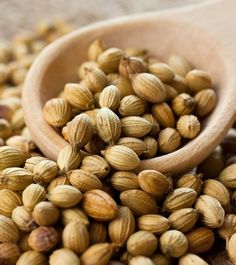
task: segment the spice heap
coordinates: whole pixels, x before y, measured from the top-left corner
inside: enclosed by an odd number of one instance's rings
[[[78,70],[79,83],[67,83],[63,92],[56,98],[48,100],[44,107],[44,116],[47,122],[61,131],[63,137],[72,145],[83,149],[91,154],[100,154],[104,150],[104,156],[117,147],[116,145],[121,145],[130,148],[139,156],[144,159],[170,153],[178,149],[189,140],[195,138],[200,132],[202,120],[214,109],[216,102],[216,96],[212,86],[212,80],[208,73],[202,70],[194,69],[186,59],[177,55],[171,55],[168,59],[168,63],[164,63],[153,57],[149,57],[145,49],[131,48],[124,50],[117,48],[105,48],[101,40],[95,40],[88,48],[88,61],[81,64]],[[85,132],[85,138],[81,139]],[[106,146],[114,146],[109,148]]]
[[[49,160],[41,154],[31,139],[30,134],[24,123],[20,99],[20,85],[14,86],[10,72],[0,90],[0,113],[1,117],[0,134],[1,139],[0,158],[0,264],[16,265],[127,265],[168,265],[172,264],[187,265],[208,265],[207,260],[201,255],[215,247],[220,241],[227,244],[228,255],[233,264],[236,264],[236,130],[232,129],[221,145],[193,172],[179,176],[172,176],[153,170],[145,170],[136,174],[133,170],[139,163],[139,155],[149,153],[143,151],[146,141],[138,139],[144,136],[129,136],[121,138],[117,136],[123,128],[116,124],[118,120],[135,116],[135,125],[138,107],[135,114],[131,113],[135,108],[126,108],[126,103],[120,112],[122,100],[129,96],[135,97],[143,102],[141,97],[135,96],[131,89],[127,96],[122,96],[122,89],[131,87],[128,79],[113,73],[105,76],[117,83],[103,89],[100,96],[96,92],[92,103],[101,106],[94,124],[93,114],[97,111],[90,110],[78,115],[78,109],[62,97],[54,100],[58,109],[52,113],[50,124],[56,127],[64,126],[63,133],[70,143],[60,153],[56,162]],[[57,36],[62,34],[56,23],[38,27],[47,29],[44,36],[35,38],[39,33],[18,37],[17,43],[28,47],[39,41],[48,42],[48,36]],[[82,84],[67,85],[65,90],[70,91],[69,96],[77,102],[90,97],[91,93],[84,84],[93,71],[80,67],[80,73],[87,72]],[[19,59],[14,55],[13,48],[4,44],[0,48],[0,61],[6,66],[18,63],[29,56],[28,52]],[[150,113],[142,114],[145,120],[151,124],[151,130],[146,138],[155,140],[160,130],[156,118]],[[179,74],[184,74],[184,68],[180,71],[179,63],[189,65],[179,57],[174,57],[178,63],[176,68],[169,62],[172,68]],[[126,53],[132,57],[137,57],[138,49],[129,49]],[[81,157],[80,149],[84,147],[92,155]],[[169,90],[176,91],[174,97],[180,96],[172,84]],[[96,43],[90,47],[89,55],[96,54],[92,48]],[[205,95],[201,101],[212,102]],[[134,137],[136,142],[127,142],[129,137]],[[76,97],[78,90],[83,97]],[[145,110],[149,106],[145,98]],[[120,95],[121,101],[117,100],[116,95]],[[85,62],[91,66],[94,62]],[[166,87],[159,81],[160,87]],[[93,134],[96,128],[99,134]],[[178,75],[178,80],[185,80]],[[200,93],[211,89],[203,89]],[[135,61],[143,62],[140,58]],[[69,114],[65,120],[65,113]],[[139,126],[134,132],[139,131]]]

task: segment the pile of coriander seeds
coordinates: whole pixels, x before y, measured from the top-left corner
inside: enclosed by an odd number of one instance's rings
[[[66,84],[63,92],[56,98],[48,100],[44,107],[44,117],[49,124],[60,129],[63,136],[70,144],[75,145],[91,154],[100,154],[107,146],[120,145],[130,148],[139,156],[144,159],[170,153],[178,149],[188,141],[194,138],[200,133],[202,120],[213,110],[216,104],[216,95],[212,87],[211,78],[207,72],[193,68],[184,57],[172,54],[168,59],[168,64],[149,56],[146,50],[135,48],[124,50],[117,48],[104,48],[104,44],[99,40],[95,40],[88,48],[88,61],[81,64],[78,70],[79,82]],[[86,139],[79,139],[86,130]]]
[[[161,81],[162,76],[150,75],[159,79],[159,88],[166,87],[163,91],[174,94],[162,103],[149,103],[134,91],[134,86],[129,79],[140,77],[140,73],[131,73],[131,77],[124,77],[126,70],[119,71],[122,75],[106,72],[111,65],[103,70],[108,81],[101,92],[88,90],[87,77],[93,85],[99,83],[92,74],[97,67],[96,58],[105,52],[98,40],[89,47],[89,61],[80,67],[79,72],[82,81],[78,84],[67,84],[65,90],[58,99],[54,99],[45,106],[45,114],[51,125],[62,129],[62,134],[70,143],[60,152],[56,162],[44,157],[37,148],[24,124],[23,114],[15,114],[21,112],[20,91],[21,82],[13,86],[11,74],[3,81],[0,90],[0,113],[1,117],[0,136],[0,264],[15,265],[169,265],[173,264],[186,265],[222,264],[222,256],[228,258],[223,252],[207,258],[209,251],[214,251],[219,244],[224,245],[232,264],[236,264],[236,132],[233,127],[222,144],[194,171],[178,176],[166,174],[153,170],[145,170],[138,173],[133,170],[139,163],[139,157],[144,158],[155,157],[157,152],[150,156],[153,141],[147,149],[147,139],[154,139],[159,145],[160,131],[171,128],[178,132],[178,127],[165,127],[151,110],[150,105],[166,104],[173,113],[175,123],[178,117],[193,116],[200,120],[212,110],[215,104],[215,98],[210,79],[205,73],[197,83],[204,84],[205,88],[196,93],[182,90],[189,74],[197,70],[192,70],[186,60],[179,56],[169,59],[169,66],[175,74],[172,82]],[[41,24],[35,32],[17,37],[17,43],[30,48],[34,42],[41,41],[48,43],[50,39],[61,35],[68,28],[67,24],[55,22],[51,24]],[[122,127],[117,126],[117,121],[129,117],[143,118],[152,126],[145,136],[123,136]],[[147,69],[153,64],[161,64],[154,58],[145,58],[146,51],[135,48],[125,50],[126,56],[122,58],[126,63],[133,60]],[[12,45],[0,47],[0,61],[6,65],[18,62],[32,53],[31,49],[19,59],[15,58]],[[180,107],[184,100],[194,102],[195,107],[190,113],[178,114],[174,111],[174,99],[181,96]],[[141,107],[126,108],[133,102],[132,97],[139,98],[138,102],[144,102],[145,112],[137,114]],[[70,100],[88,108],[80,110],[68,101],[68,91]],[[136,127],[133,132],[138,133],[142,126],[137,127],[137,119],[133,119]],[[196,96],[200,92],[209,93],[197,100]],[[84,148],[90,155],[85,156],[79,151]],[[4,61],[6,49],[10,56]],[[85,97],[77,97],[78,93]],[[136,69],[136,64],[130,69]],[[126,97],[126,103],[121,104]],[[159,151],[161,155],[167,152]],[[120,98],[117,102],[117,93]],[[129,138],[136,139],[131,142]]]

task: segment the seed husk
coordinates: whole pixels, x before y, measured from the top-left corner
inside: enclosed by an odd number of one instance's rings
[[[176,115],[180,116],[185,115],[191,114],[194,110],[196,105],[195,98],[192,97],[188,94],[186,93],[182,93],[178,95],[173,99],[171,104],[172,108]]]
[[[146,71],[146,67],[142,61],[142,60],[136,57],[123,57],[120,61],[119,67],[119,71],[120,75],[128,78],[129,76],[133,74],[145,72]]]
[[[221,172],[218,179],[221,183],[228,188],[236,189],[236,164],[233,164],[227,167],[223,170]]]
[[[131,258],[129,262],[129,265],[154,265],[154,264],[150,258],[142,256],[136,256],[132,258]]]
[[[184,233],[188,232],[189,231],[193,228],[197,221],[199,216],[199,213],[197,209],[189,208],[183,208],[185,209],[181,209],[177,210],[170,214],[170,215],[168,218],[172,228],[180,231]]]
[[[199,194],[201,192],[202,188],[203,181],[202,180],[202,174],[191,173],[187,173],[179,177],[175,185],[177,189],[178,188],[182,188],[184,187],[193,189]]]
[[[74,206],[78,204],[82,198],[82,193],[76,188],[69,185],[59,185],[52,189],[48,194],[48,200],[57,206],[63,208],[69,208]]]
[[[95,189],[96,190],[91,190],[84,193],[82,203],[82,207],[88,216],[93,218],[98,221],[108,221],[113,219],[117,216],[118,212],[117,204],[116,203],[112,198],[110,195],[105,192],[104,191]],[[103,211],[100,210],[103,209]]]
[[[130,137],[141,138],[146,135],[150,132],[152,128],[152,124],[145,119],[141,117],[137,116],[130,116],[121,119],[121,126],[122,134],[125,136]]]
[[[88,59],[92,61],[96,61],[98,57],[105,49],[103,44],[101,40],[97,39],[95,40],[89,45],[88,50]]]
[[[180,147],[181,143],[181,136],[177,130],[173,128],[168,127],[160,131],[158,138],[159,149],[161,153],[167,154],[172,152],[176,150]]]
[[[0,246],[0,260],[2,264],[11,265],[15,265],[17,261],[21,254],[21,251],[18,245],[14,243],[1,243]]]
[[[159,78],[151,74],[147,73],[141,73],[139,74],[135,74],[131,76],[131,81],[135,94],[141,98],[151,103],[159,103],[164,101],[166,97],[166,91],[164,86]]]
[[[170,127],[175,127],[175,119],[174,114],[171,108],[166,102],[162,103],[156,104],[152,106],[152,113],[159,123],[163,128]]]
[[[79,148],[80,148],[86,145],[91,139],[93,135],[94,129],[92,121],[90,117],[86,114],[82,113],[82,114],[77,115],[74,119],[67,124],[68,130],[68,140],[70,143],[70,144]]]
[[[71,106],[67,103],[67,101],[61,98],[53,98],[46,102],[46,103],[43,110],[45,120],[51,125],[56,127],[60,127],[65,125],[70,119],[72,114]]]
[[[196,201],[195,206],[199,211],[201,218],[202,221],[205,226],[211,228],[219,228],[223,226],[225,216],[225,212],[220,203],[218,200],[208,195],[200,195]]]
[[[67,248],[77,253],[78,254],[82,254],[89,246],[89,235],[88,231],[86,227],[83,223],[79,222],[71,222],[65,226],[62,233],[62,239],[63,247]]]
[[[109,236],[111,240],[116,246],[120,247],[124,246],[129,237],[134,233],[135,229],[135,220],[133,214],[129,208],[124,206],[121,206],[118,211],[118,215],[115,219],[110,222],[108,226],[108,230]]]
[[[0,242],[4,243],[9,242],[16,242],[19,240],[20,236],[19,231],[16,225],[12,220],[12,219],[7,217],[3,215],[0,215]]]
[[[33,250],[29,250],[29,251],[24,252],[17,261],[16,265],[33,265],[31,264],[38,265],[47,265],[48,263],[46,255],[43,255],[45,254]]]
[[[188,248],[188,242],[186,236],[181,232],[177,230],[169,230],[162,234],[159,240],[160,244],[160,248],[163,254],[168,257],[174,257],[176,258],[181,256],[185,254]]]
[[[76,169],[78,170],[73,170],[68,173],[69,180],[71,184],[82,192],[85,192],[94,189],[102,189],[103,184],[102,183],[96,175],[92,173],[81,169]]]
[[[113,145],[115,146],[108,147],[108,148],[104,150],[103,154],[105,158],[111,166],[117,170],[122,170],[127,171],[132,170],[138,167],[140,162],[140,160],[136,153],[131,149],[125,146],[119,145]]]
[[[185,76],[188,87],[194,92],[199,92],[200,90],[209,88],[213,85],[212,84],[211,78],[208,73],[202,70],[195,69],[188,72],[189,73]]]
[[[0,214],[5,216],[7,217],[11,217],[12,212],[16,207],[21,205],[21,201],[20,196],[16,193],[8,189],[4,189],[0,190],[0,199],[1,197],[0,204]]]
[[[117,143],[118,145],[122,145],[127,147],[131,149],[139,156],[141,155],[147,151],[147,148],[145,142],[140,139],[133,137],[120,137]]]
[[[175,75],[173,71],[169,65],[164,63],[156,63],[149,65],[148,69],[150,73],[151,73],[156,76],[163,82],[169,82],[173,80],[174,76]]]
[[[217,232],[221,238],[227,240],[235,233],[236,233],[236,215],[234,214],[227,214],[225,217],[224,223],[222,227],[217,230]]]
[[[198,256],[194,254],[186,254],[180,258],[179,261],[179,265],[196,265],[194,264],[201,265],[208,265],[208,263],[203,260],[203,259]]]
[[[135,173],[127,171],[117,171],[111,175],[110,182],[112,187],[117,190],[122,192],[130,189],[137,189],[139,188],[138,179],[137,175]]]
[[[158,143],[154,137],[149,136],[145,136],[143,139],[144,143],[146,144],[147,150],[143,155],[144,158],[151,158],[155,157],[158,150]]]
[[[120,101],[120,93],[119,89],[115,86],[114,85],[110,85],[106,87],[102,90],[102,91],[99,98],[99,104],[101,108],[107,107],[113,111],[114,111],[119,107]]]
[[[61,221],[64,226],[71,222],[76,221],[83,223],[86,227],[89,225],[89,221],[88,217],[84,211],[81,208],[77,207],[76,208],[72,208],[64,209],[61,211]]]
[[[105,107],[103,108],[101,108],[97,115],[96,120],[96,130],[98,134],[103,141],[111,144],[111,145],[119,139],[121,132],[121,123],[119,117],[112,111],[109,108]]]
[[[33,218],[36,223],[41,226],[49,226],[53,225],[58,221],[59,217],[59,211],[57,207],[51,203],[50,202],[42,201],[44,202],[39,202],[34,208],[33,212],[32,213]]]
[[[61,265],[68,264],[79,265],[81,264],[80,261],[79,257],[72,251],[69,249],[65,248],[61,248],[56,250],[50,255],[49,260],[49,264],[52,265]]]
[[[129,237],[129,238],[127,242],[127,249],[130,254],[134,256],[150,256],[154,253],[157,248],[158,244],[158,241],[156,237],[151,232],[145,231],[139,231],[134,233]]]
[[[40,183],[44,184],[45,183],[49,183],[57,176],[58,172],[58,167],[56,162],[49,160],[45,159],[39,163],[34,167],[34,181]]]
[[[151,132],[150,130],[149,135],[153,136],[154,137],[158,135],[156,134],[158,134],[160,130],[160,126],[157,120],[154,116],[155,115],[153,115],[149,113],[145,114],[142,117],[144,118],[151,123],[152,127]]]
[[[190,64],[186,59],[186,58],[180,55],[173,54],[169,56],[168,60],[168,64],[171,66],[175,73],[179,75],[184,77],[186,76],[188,72],[192,70],[192,68]]]
[[[99,243],[102,243],[107,241],[107,228],[106,224],[105,224],[101,222],[92,222],[89,227],[89,231],[90,243],[91,245]]]
[[[193,230],[186,234],[186,235],[188,242],[188,252],[196,254],[205,252],[212,248],[213,245],[215,241],[215,238],[213,230],[210,229],[205,227],[200,227]]]
[[[197,117],[193,115],[183,115],[178,119],[176,127],[181,136],[188,139],[192,139],[196,137],[199,134],[201,127],[200,123]]]
[[[163,203],[163,208],[164,210],[169,212],[173,212],[180,209],[191,207],[194,203],[197,197],[197,192],[194,190],[190,188],[178,188],[169,193],[168,195]]]
[[[120,193],[120,198],[122,205],[129,207],[135,216],[141,216],[145,214],[156,214],[158,209],[155,199],[152,196],[145,192],[137,189],[134,189],[130,190],[124,191]]]
[[[138,175],[138,182],[141,188],[141,189],[155,197],[158,200],[162,199],[171,189],[171,188],[168,181],[166,176],[159,172],[155,170],[142,170]]]
[[[123,116],[121,117],[136,116],[140,116],[144,114],[146,108],[146,104],[144,100],[134,95],[130,95],[123,97],[121,101],[120,100],[119,113]]]
[[[113,248],[111,244],[107,243],[99,243],[91,246],[82,254],[81,259],[83,265],[107,265],[110,260],[112,256],[113,252]]]
[[[139,217],[137,223],[139,229],[142,230],[151,232],[157,235],[160,235],[167,231],[170,227],[170,223],[168,219],[161,215],[150,214],[146,214]]]
[[[234,265],[236,261],[235,251],[236,241],[236,234],[233,234],[231,238],[229,240],[227,248],[228,255],[230,259],[230,260]]]
[[[216,95],[214,90],[212,89],[205,89],[203,90],[198,92],[194,97],[194,99],[196,103],[196,108],[195,112],[198,116],[202,117],[208,115],[214,108],[216,104]]]
[[[90,90],[93,93],[97,93],[102,91],[104,87],[108,84],[108,80],[104,72],[98,68],[94,68],[92,69],[88,69],[88,70],[84,78],[85,84]]]

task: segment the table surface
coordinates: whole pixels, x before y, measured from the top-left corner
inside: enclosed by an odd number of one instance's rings
[[[114,0],[112,1],[102,0],[30,0],[0,0],[0,38],[10,38],[15,32],[33,28],[35,24],[39,21],[50,18],[61,17],[73,23],[77,27],[93,22],[123,15],[148,11],[158,10],[180,6],[207,1],[208,0],[127,0]]]

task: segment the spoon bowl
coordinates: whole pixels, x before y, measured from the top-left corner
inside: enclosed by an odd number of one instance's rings
[[[26,122],[34,140],[45,155],[55,161],[59,152],[67,143],[54,128],[47,124],[43,117],[43,106],[47,100],[58,95],[63,89],[65,84],[69,82],[78,82],[77,71],[80,64],[86,60],[87,48],[94,39],[99,38],[109,47],[125,48],[134,46],[148,49],[152,55],[165,59],[172,53],[180,54],[187,58],[194,67],[206,70],[212,77],[218,100],[217,105],[213,112],[205,119],[199,136],[192,140],[180,149],[172,153],[151,159],[142,160],[139,170],[144,169],[156,169],[163,172],[181,173],[196,166],[207,157],[222,140],[235,119],[236,93],[236,31],[233,32],[233,24],[231,20],[222,28],[218,27],[226,18],[215,17],[216,22],[212,23],[212,18],[226,6],[228,11],[224,11],[230,19],[236,19],[233,11],[236,7],[234,0],[216,2],[168,11],[147,13],[120,18],[94,24],[75,31],[61,38],[50,45],[39,55],[30,70],[25,83],[23,93],[23,105]]]

